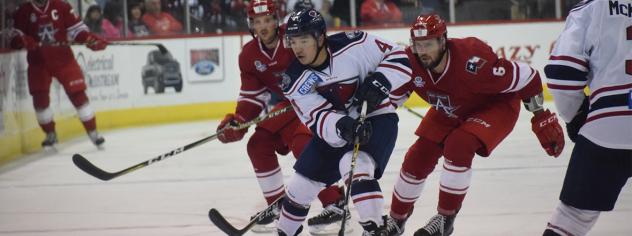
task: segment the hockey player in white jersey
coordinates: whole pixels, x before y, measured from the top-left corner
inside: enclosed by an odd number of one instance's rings
[[[320,190],[342,178],[347,183],[352,182],[351,198],[358,212],[364,231],[362,235],[383,235],[385,231],[385,217],[381,214],[384,207],[383,196],[378,182],[392,153],[397,135],[398,118],[395,112],[396,105],[389,99],[390,92],[404,85],[410,78],[411,69],[403,49],[394,43],[360,31],[335,34],[327,37],[325,22],[319,12],[313,9],[295,12],[289,17],[286,33],[287,41],[297,58],[290,65],[282,82],[282,86],[285,96],[289,99],[302,122],[313,131],[314,136],[301,155],[294,167],[296,171],[288,183],[278,226],[279,235],[297,235],[302,229],[302,223],[306,217],[311,204]],[[354,141],[356,136],[361,144],[352,180],[348,182]],[[359,108],[364,101],[367,105],[367,117],[365,122],[358,122]]]
[[[545,70],[549,90],[552,94],[560,116],[567,124],[568,135],[575,144],[566,174],[560,196],[560,202],[547,225],[544,235],[572,235],[576,236],[585,235],[596,222],[601,211],[612,211],[623,186],[632,175],[632,0],[583,0],[570,11],[565,28],[558,39]],[[592,93],[588,97],[583,91],[587,85]]]

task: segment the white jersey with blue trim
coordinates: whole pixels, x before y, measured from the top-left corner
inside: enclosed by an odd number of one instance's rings
[[[584,98],[584,88],[588,85],[590,92],[590,108],[586,121],[579,133],[591,141],[603,147],[619,149],[632,149],[632,0],[584,0],[575,6],[570,12],[567,18],[565,27],[557,41],[545,71],[548,78],[547,85],[553,97],[560,116],[567,122],[571,121],[576,114]]]
[[[336,129],[336,122],[344,116],[358,117],[357,105],[351,104],[353,96],[358,85],[371,73],[381,73],[387,78],[391,85],[391,91],[398,89],[410,80],[411,69],[404,49],[393,42],[359,31],[354,32],[338,33],[327,37],[328,61],[322,66],[318,68],[311,68],[301,64],[296,60],[290,65],[282,82],[282,86],[285,96],[289,99],[302,122],[311,129],[313,133],[334,147],[341,147],[348,143],[340,137]],[[395,112],[396,104],[392,103],[390,98],[386,98],[382,102],[368,117]]]

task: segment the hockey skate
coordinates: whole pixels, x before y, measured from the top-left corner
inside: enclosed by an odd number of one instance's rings
[[[276,202],[277,207],[274,207],[272,210],[263,212],[264,215],[262,217],[252,228],[251,231],[257,233],[271,233],[275,231],[276,229],[276,223],[279,217],[279,214],[281,206],[282,200]],[[256,216],[252,216],[251,219],[255,217]]]
[[[362,226],[364,230],[362,234],[362,236],[386,236],[387,234],[386,230],[384,226],[378,226],[375,222],[371,221],[367,221],[369,222],[359,222],[361,226]],[[386,218],[383,219],[386,220]]]
[[[454,229],[453,225],[456,215],[444,216],[446,215],[437,214],[429,220],[426,225],[415,232],[414,236],[446,236],[451,235]]]
[[[308,225],[310,234],[315,235],[320,235],[337,234],[341,227],[342,219],[345,207],[344,204],[344,199],[342,199],[337,202],[333,204],[326,206],[320,214],[309,219],[308,220]],[[347,213],[346,214],[345,233],[349,233],[353,230],[349,223],[350,221],[351,215],[348,209],[346,209]]]
[[[45,151],[51,150],[55,150],[54,145],[58,143],[58,138],[57,140],[56,132],[49,132],[51,133],[47,133],[45,138],[41,144]]]
[[[403,220],[398,220],[393,218],[389,216],[385,216],[386,234],[388,236],[399,236],[403,234],[404,230],[405,222],[407,221]]]
[[[105,141],[105,139],[95,130],[93,130],[88,132],[88,135],[93,144],[99,149],[103,149],[103,144]]]

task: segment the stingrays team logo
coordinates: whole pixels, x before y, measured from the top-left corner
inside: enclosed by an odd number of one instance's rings
[[[416,76],[413,81],[413,82],[416,87],[423,88],[425,85],[425,81],[423,81],[423,80],[420,76]]]
[[[472,56],[466,63],[466,68],[465,68],[469,73],[474,74],[476,75],[478,70],[479,69],[487,62],[486,60],[476,56]]]
[[[265,64],[258,60],[255,60],[254,63],[256,69],[260,72],[264,72],[267,68],[267,66]]]

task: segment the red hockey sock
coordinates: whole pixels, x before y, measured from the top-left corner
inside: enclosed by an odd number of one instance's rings
[[[342,188],[336,185],[332,185],[322,190],[318,195],[318,197],[322,204],[323,208],[331,204],[333,204],[339,201],[343,197]]]

